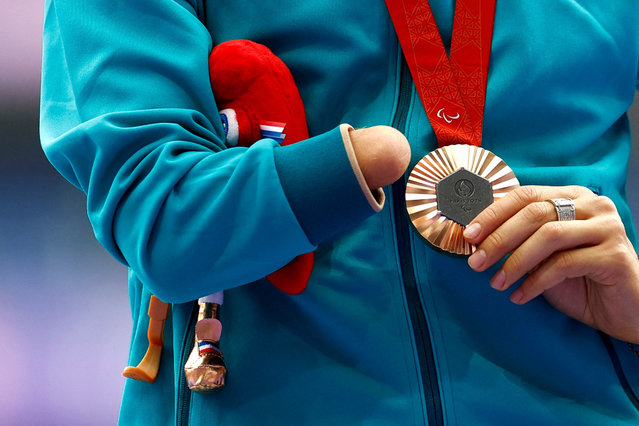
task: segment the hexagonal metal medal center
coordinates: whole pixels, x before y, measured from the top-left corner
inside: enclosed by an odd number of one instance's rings
[[[489,181],[476,174],[462,168],[440,180],[436,186],[436,193],[438,209],[446,217],[464,226],[468,225],[479,213],[493,202],[493,195],[492,186]]]

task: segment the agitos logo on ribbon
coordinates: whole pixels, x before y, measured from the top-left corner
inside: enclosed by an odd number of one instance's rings
[[[456,120],[460,118],[460,114],[458,112],[455,116],[450,116],[448,115],[444,112],[445,108],[441,108],[437,113],[437,118],[441,118],[445,121],[450,124],[454,120]]]

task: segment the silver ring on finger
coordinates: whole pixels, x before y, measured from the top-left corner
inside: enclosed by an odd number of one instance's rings
[[[569,198],[555,198],[546,200],[552,203],[555,207],[557,214],[557,220],[559,221],[576,220],[576,210],[574,200]]]

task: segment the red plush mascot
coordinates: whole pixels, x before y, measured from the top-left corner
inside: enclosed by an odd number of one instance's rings
[[[248,147],[259,139],[273,138],[283,145],[291,144],[308,138],[306,119],[303,103],[291,73],[284,63],[265,46],[246,40],[235,40],[222,43],[213,49],[209,58],[209,67],[211,84],[226,134],[227,147],[240,146]],[[219,318],[219,311],[223,301],[223,291],[199,299],[199,313],[195,333],[195,344],[184,368],[189,388],[195,391],[204,392],[215,390],[224,386],[227,371],[219,344],[222,328]],[[149,347],[145,356],[137,367],[127,367],[122,374],[126,377],[151,382],[157,377],[163,340],[162,335],[164,321],[168,315],[169,305],[152,296],[148,313],[150,318],[148,331]],[[284,267],[265,277],[277,288],[289,294],[299,294],[305,289],[313,267],[313,253],[306,253],[297,257]]]

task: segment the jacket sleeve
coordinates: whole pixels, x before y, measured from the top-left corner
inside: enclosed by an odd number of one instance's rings
[[[45,8],[41,128],[42,147],[50,161],[64,177],[87,194],[87,212],[98,241],[116,258],[130,267],[151,291],[166,302],[183,302],[217,291],[254,281],[281,267],[298,254],[312,251],[319,242],[352,226],[373,213],[369,195],[363,192],[343,141],[347,132],[340,128],[288,147],[280,147],[267,138],[248,148],[224,148],[221,124],[208,79],[208,57],[211,47],[211,36],[196,16],[195,9],[171,0],[94,0],[87,2],[46,0]],[[306,173],[305,164],[313,164]]]

